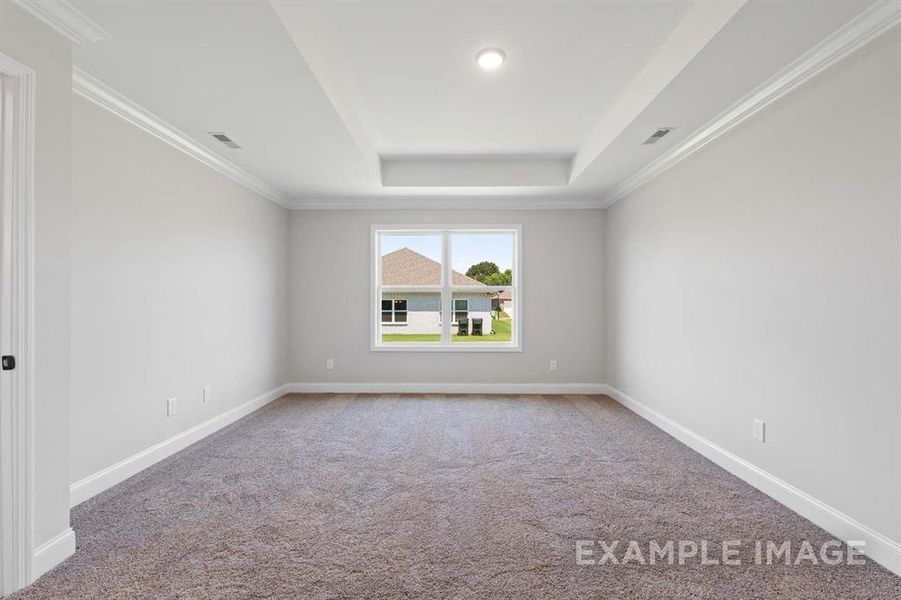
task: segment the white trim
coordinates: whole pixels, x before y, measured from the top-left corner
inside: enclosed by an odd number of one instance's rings
[[[648,406],[630,397],[621,391],[608,385],[605,392],[613,399],[734,475],[740,478],[810,521],[846,542],[860,540],[865,542],[865,554],[896,574],[901,575],[901,544],[879,533],[814,497],[721,447]]]
[[[74,554],[76,550],[76,536],[74,530],[67,528],[34,550],[31,569],[35,580],[55,567]]]
[[[425,209],[474,211],[475,210],[585,210],[600,209],[605,206],[603,199],[599,197],[584,198],[511,196],[473,197],[456,195],[441,197],[382,197],[376,196],[349,198],[297,198],[289,200],[287,207],[293,210],[331,210],[406,209],[421,210]]]
[[[522,347],[512,345],[506,342],[452,342],[452,345],[442,345],[438,342],[412,342],[408,343],[390,342],[370,350],[376,352],[471,352],[523,352]]]
[[[16,112],[11,145],[7,150],[12,157],[9,206],[11,212],[12,284],[11,296],[12,346],[7,352],[17,357],[17,367],[9,375],[14,395],[9,406],[10,416],[2,437],[9,436],[9,453],[10,479],[0,483],[9,486],[11,529],[3,534],[10,542],[8,547],[14,556],[6,557],[12,562],[11,581],[2,583],[8,592],[33,582],[32,565],[34,486],[34,289],[34,150],[36,73],[31,69],[0,52],[0,73],[16,84],[13,107]]]
[[[286,393],[286,386],[282,385],[253,399],[186,430],[80,480],[70,485],[70,506],[75,506],[97,494],[123,481],[162,460],[268,404]]]
[[[283,207],[288,207],[288,202],[282,194],[267,183],[210,150],[202,144],[152,112],[116,91],[104,83],[77,67],[73,67],[73,91],[79,95],[154,136],[251,191]]]
[[[110,34],[99,25],[85,15],[66,0],[14,0],[20,7],[68,39],[75,44],[86,42],[95,42],[110,38]]]
[[[607,386],[599,383],[401,383],[397,382],[379,383],[295,383],[286,384],[286,393],[307,394],[330,393],[382,393],[393,394],[398,393],[421,394],[439,393],[444,394],[501,394],[508,395],[553,394],[594,395],[606,393]]]
[[[521,307],[522,299],[522,225],[500,225],[470,223],[450,225],[416,224],[384,225],[372,224],[370,228],[370,352],[521,352],[523,347],[522,338],[523,324]],[[452,271],[452,234],[461,232],[488,233],[513,233],[513,280],[510,286],[457,286],[453,284]],[[381,282],[381,234],[401,233],[411,235],[440,235],[442,243],[441,286],[383,286]],[[511,342],[452,342],[453,293],[487,293],[508,290],[512,290],[515,318]],[[413,342],[403,343],[382,341],[381,302],[383,292],[399,290],[412,293],[441,291],[440,314],[441,342]]]
[[[615,187],[602,202],[602,208],[609,207],[724,134],[731,130],[791,92],[809,80],[901,22],[901,3],[896,0],[880,0],[769,79],[691,135],[687,140],[661,156]]]

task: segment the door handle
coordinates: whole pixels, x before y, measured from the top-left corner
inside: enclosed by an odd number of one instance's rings
[[[2,355],[2,370],[6,371],[15,369],[16,365],[15,357],[11,355]]]

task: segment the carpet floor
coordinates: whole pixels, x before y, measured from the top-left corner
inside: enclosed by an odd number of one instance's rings
[[[756,540],[792,541],[792,558],[805,539],[817,549],[830,535],[603,396],[551,396],[349,395],[287,396],[73,509],[72,520],[80,548],[73,557],[12,598],[19,600],[45,598],[569,598],[901,598],[901,579],[869,560],[862,565],[753,564]],[[629,540],[640,541],[646,563],[650,541],[709,541],[712,558],[721,559],[721,541],[738,539],[741,565],[706,565],[697,557],[683,564],[643,564],[633,555],[627,564],[577,565],[576,540],[596,540],[593,559],[602,556],[600,541],[624,540],[613,552],[621,560]]]

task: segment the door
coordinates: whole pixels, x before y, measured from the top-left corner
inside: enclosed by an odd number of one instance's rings
[[[0,372],[0,594],[6,594],[30,583],[32,560],[32,381],[33,299],[32,224],[34,109],[35,71],[0,52],[0,353],[3,357]]]
[[[11,121],[12,103],[9,98],[10,87],[5,76],[0,75],[0,192],[0,262],[0,353],[7,355],[12,346],[10,304],[11,300],[10,247],[9,201],[11,194]],[[7,371],[0,371],[0,585],[0,593],[10,593],[13,579],[12,515],[12,447],[10,426],[12,422],[12,379]]]
[[[2,193],[0,200],[0,353],[7,356],[12,347],[11,326],[11,266],[9,208],[9,200],[11,196],[11,132],[12,104],[9,97],[11,89],[6,77],[0,75],[0,166],[0,189]],[[7,593],[12,589],[13,576],[12,509],[13,446],[11,438],[13,387],[9,371],[0,371],[0,585],[0,592]]]

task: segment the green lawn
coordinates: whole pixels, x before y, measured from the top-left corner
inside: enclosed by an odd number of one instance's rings
[[[495,334],[488,334],[480,336],[465,336],[453,335],[453,341],[458,342],[510,342],[512,339],[512,321],[508,319],[504,319],[500,320],[492,319],[492,328]],[[419,342],[440,342],[440,334],[382,334],[382,342],[398,342],[402,343]]]

